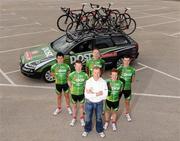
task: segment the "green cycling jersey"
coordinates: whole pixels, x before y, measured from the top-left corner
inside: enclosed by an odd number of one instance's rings
[[[132,77],[136,76],[135,75],[135,68],[134,68],[130,66],[125,67],[121,65],[122,66],[120,66],[117,68],[120,73],[120,78],[124,79],[125,83],[124,90],[131,90]]]
[[[82,72],[73,71],[75,72],[70,73],[70,74],[68,78],[68,80],[69,80],[71,84],[71,89],[70,87],[71,94],[77,95],[81,95],[84,94],[85,84],[86,80],[88,79],[88,75],[84,72],[80,71]]]
[[[108,90],[108,95],[106,99],[109,101],[114,102],[119,101],[120,92],[122,91],[123,87],[123,82],[120,80],[115,80],[109,79],[111,80],[107,80]]]
[[[51,71],[54,75],[55,79],[55,83],[58,84],[66,84],[67,82],[67,76],[70,71],[70,66],[67,64],[63,63],[61,64],[57,63],[55,64],[51,67]]]
[[[93,76],[92,75],[93,68],[97,66],[98,67],[102,69],[103,70],[105,66],[105,61],[104,60],[100,58],[101,59],[94,60],[96,59],[93,59],[87,60],[86,64],[86,68],[88,68],[88,70],[89,72],[88,71],[89,76]]]

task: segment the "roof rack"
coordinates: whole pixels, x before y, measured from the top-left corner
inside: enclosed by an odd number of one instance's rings
[[[67,34],[66,32],[67,37],[69,42],[76,41],[77,41],[77,42],[86,38],[95,38],[101,36],[110,36],[121,35],[125,35],[125,33],[123,31],[119,32],[120,31],[116,32],[118,31],[104,32],[98,32],[92,31],[85,34],[82,34],[82,33],[78,35],[77,32],[74,31],[73,33],[69,33]]]

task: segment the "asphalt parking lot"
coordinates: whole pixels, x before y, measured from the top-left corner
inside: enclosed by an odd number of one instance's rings
[[[100,140],[100,138],[96,133],[94,129],[84,140],[81,136],[83,129],[78,122],[72,129],[69,125],[71,118],[64,108],[61,114],[55,117],[51,115],[56,105],[56,95],[52,84],[47,84],[41,80],[28,78],[21,74],[19,68],[19,55],[27,49],[42,44],[47,43],[59,37],[63,33],[59,31],[56,26],[56,20],[61,13],[59,7],[62,6],[74,8],[80,7],[82,2],[92,2],[105,5],[104,0],[92,1],[88,0],[84,1],[80,0],[13,0],[0,0],[0,92],[0,141],[63,141]],[[128,141],[176,141],[180,140],[180,53],[180,0],[125,0],[121,1],[115,0],[110,1],[114,3],[113,8],[117,8],[123,11],[123,7],[128,7],[132,8],[129,12],[137,23],[137,30],[131,35],[139,44],[140,54],[134,65],[136,69],[136,81],[133,85],[133,97],[131,105],[133,122],[128,123],[123,114],[124,107],[122,99],[119,113],[118,126],[118,131],[114,133],[110,127],[106,132],[106,137],[102,140],[112,140],[117,141],[121,140]],[[108,77],[109,73],[107,71],[104,77]]]

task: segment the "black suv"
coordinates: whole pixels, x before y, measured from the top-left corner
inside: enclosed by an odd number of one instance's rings
[[[121,60],[122,56],[126,55],[130,55],[134,60],[138,57],[139,54],[138,49],[138,43],[129,36],[125,34],[121,33],[115,34],[106,34],[92,35],[88,35],[81,40],[77,42],[78,41],[67,42],[67,40],[66,35],[64,35],[52,42],[46,45],[43,45],[36,48],[32,48],[24,52],[25,53],[20,56],[20,62],[21,72],[27,76],[40,76],[44,78],[46,82],[50,82],[54,81],[50,74],[50,67],[56,62],[56,58],[55,57],[57,52],[59,51],[64,53],[65,55],[65,63],[69,64],[73,69],[72,64],[78,59],[85,63],[85,61],[91,58],[92,54],[92,49],[94,48],[98,48],[102,54],[102,58],[104,59],[106,63],[106,67],[110,68],[111,67],[115,67],[121,63]]]

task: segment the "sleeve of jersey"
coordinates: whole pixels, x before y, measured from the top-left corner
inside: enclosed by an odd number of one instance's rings
[[[70,71],[71,73],[71,69],[69,65],[67,65],[69,73]]]
[[[108,80],[110,79],[106,80],[107,85],[107,89],[110,90],[111,88],[110,84],[110,80]],[[109,95],[111,93],[108,93],[108,97]]]
[[[102,67],[104,71],[105,69],[105,60],[102,59],[102,62],[103,66]]]
[[[86,80],[90,79],[89,78],[88,76],[85,72]]]
[[[72,75],[74,74],[70,73],[68,77],[68,80],[71,81],[72,81]]]
[[[86,62],[86,66],[88,69],[89,65],[89,60],[87,60]]]
[[[135,76],[136,71],[134,67],[133,72],[133,76]]]
[[[121,82],[121,87],[120,91],[122,91],[124,88],[124,84],[125,83]]]
[[[51,72],[54,73],[55,73],[55,68],[56,64],[55,64],[51,66]]]
[[[121,66],[117,67],[117,69],[120,73],[121,71]]]

